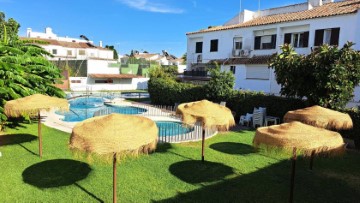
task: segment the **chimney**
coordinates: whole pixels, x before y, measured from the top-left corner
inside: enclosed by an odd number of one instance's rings
[[[45,33],[48,34],[52,34],[52,28],[48,27],[45,28]]]
[[[335,1],[333,0],[308,0],[308,10],[310,10],[316,7],[322,6],[322,5],[326,3],[331,3]]]
[[[103,47],[103,42],[101,41],[99,41],[99,47]]]
[[[31,36],[32,29],[31,28],[27,28],[27,37],[30,38]]]

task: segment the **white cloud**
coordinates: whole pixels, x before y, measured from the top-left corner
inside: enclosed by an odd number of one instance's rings
[[[142,10],[150,12],[165,13],[176,13],[174,14],[183,13],[184,11],[184,10],[176,8],[173,8],[169,6],[162,3],[150,2],[150,0],[117,0],[120,2],[132,8],[139,9],[137,10]]]

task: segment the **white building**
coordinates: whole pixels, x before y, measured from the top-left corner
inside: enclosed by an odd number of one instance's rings
[[[360,14],[358,10],[360,7],[360,0],[352,0],[336,2],[332,0],[308,0],[307,2],[298,4],[264,10],[256,12],[245,10],[221,26],[215,26],[193,32],[187,33],[187,71],[195,70],[203,71],[209,61],[215,60],[219,62],[222,69],[232,71],[236,76],[235,88],[262,91],[266,93],[279,94],[280,87],[276,82],[273,70],[268,68],[267,62],[271,55],[275,53],[280,53],[280,45],[287,43],[291,44],[299,54],[309,54],[311,49],[324,43],[342,46],[348,41],[356,42],[355,49],[360,50],[360,36],[358,32],[360,29]],[[360,101],[360,87],[356,87],[354,101]]]
[[[67,59],[80,60],[92,58],[95,59],[106,59],[113,60],[113,51],[102,47],[102,41],[100,41],[98,46],[94,45],[93,41],[87,40],[85,36],[84,37],[85,39],[72,38],[66,37],[59,37],[53,33],[52,28],[48,27],[45,29],[45,33],[39,32],[33,32],[31,28],[27,28],[27,40],[39,40],[44,41],[48,44],[42,44],[41,46],[54,56],[53,58],[49,58],[50,60]]]
[[[183,73],[185,69],[186,71],[186,66],[184,63],[183,65],[184,61],[182,58],[178,58],[173,55],[169,54],[167,51],[163,50],[162,53],[164,54],[154,53],[148,53],[146,52],[142,53],[135,51],[134,56],[134,58],[139,59],[143,59],[147,61],[153,61],[160,65],[170,66],[177,66],[178,69],[178,73]],[[127,56],[120,59],[120,60],[124,62],[128,60],[129,56]]]
[[[69,77],[68,73],[64,73],[65,80],[63,80],[64,84],[59,86],[60,88],[78,91],[90,90],[94,91],[103,90],[124,90],[147,89],[147,82],[149,79],[141,76],[126,74],[120,74],[119,67],[114,67],[113,64],[118,62],[113,58],[113,50],[102,47],[102,40],[97,47],[94,43],[81,34],[82,39],[66,37],[60,37],[53,33],[51,28],[47,27],[44,33],[40,32],[33,32],[31,28],[27,28],[27,36],[22,39],[39,45],[54,56],[47,58],[55,63],[65,62],[66,66],[76,65],[75,77]],[[86,69],[81,71],[80,69]]]

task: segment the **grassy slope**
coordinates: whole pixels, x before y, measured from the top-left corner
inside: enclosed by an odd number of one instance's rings
[[[118,168],[118,201],[123,202],[220,202],[228,201],[235,202],[287,202],[290,171],[290,163],[284,153],[275,153],[255,152],[251,145],[254,132],[245,131],[220,134],[206,141],[206,160],[211,161],[204,164],[199,163],[201,146],[199,142],[168,145],[161,145],[156,153],[125,161]],[[102,163],[90,163],[91,171],[85,179],[78,181],[76,185],[65,186],[41,189],[30,184],[24,183],[23,178],[29,179],[34,178],[35,184],[40,185],[49,179],[52,172],[63,176],[67,175],[67,179],[75,178],[86,175],[84,170],[76,173],[76,167],[69,164],[65,166],[61,159],[75,159],[68,148],[69,134],[43,126],[43,159],[41,160],[36,156],[38,143],[36,138],[37,130],[36,124],[28,125],[23,124],[15,129],[9,129],[4,135],[0,135],[0,150],[3,154],[0,158],[0,192],[1,202],[87,202],[112,201],[112,166]],[[300,159],[298,163],[295,192],[295,200],[301,202],[358,202],[360,198],[360,153],[347,153],[344,157],[336,158],[316,158],[314,165],[315,169],[312,173],[307,169],[309,161]],[[38,164],[48,163],[29,174],[25,173]],[[31,142],[17,143],[32,140]]]

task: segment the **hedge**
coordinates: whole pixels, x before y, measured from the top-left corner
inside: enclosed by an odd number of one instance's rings
[[[150,95],[150,98],[153,104],[162,105],[168,105],[172,106],[176,103],[181,103],[195,101],[205,99],[205,94],[204,87],[186,83],[179,83],[172,79],[168,78],[151,78],[148,83],[148,91]]]

